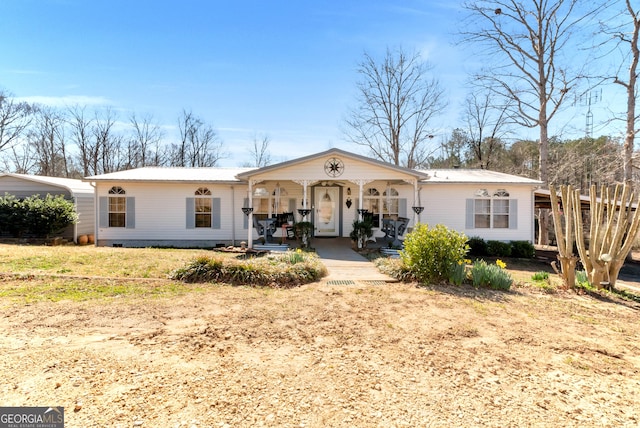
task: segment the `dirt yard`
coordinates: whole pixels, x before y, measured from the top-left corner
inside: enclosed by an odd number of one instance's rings
[[[66,427],[353,427],[488,426],[493,427],[558,426],[637,427],[640,423],[640,307],[636,303],[569,293],[549,294],[530,288],[516,288],[507,293],[460,287],[419,288],[407,284],[336,286],[318,283],[291,290],[271,290],[215,286],[206,291],[184,294],[177,297],[140,300],[132,298],[84,302],[63,301],[27,304],[1,302],[0,331],[0,403],[4,406],[65,406]]]

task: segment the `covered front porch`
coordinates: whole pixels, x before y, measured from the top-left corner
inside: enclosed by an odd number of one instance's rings
[[[354,220],[370,220],[373,225],[375,240],[389,235],[391,230],[398,227],[399,221],[405,228],[418,222],[421,211],[419,181],[427,178],[425,174],[336,149],[332,149],[318,154],[242,173],[237,177],[247,183],[247,192],[242,209],[248,229],[247,243],[252,247],[254,242],[274,240],[284,241],[291,236],[291,228],[297,223],[307,222],[311,224],[313,236],[322,238],[337,237],[349,237]]]

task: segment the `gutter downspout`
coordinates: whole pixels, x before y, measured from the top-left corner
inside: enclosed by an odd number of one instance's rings
[[[79,221],[75,221],[77,222],[74,225],[74,235],[73,240],[74,238],[74,243],[78,244],[78,225]],[[78,205],[78,198],[72,193],[76,214],[79,218]]]
[[[535,187],[530,190],[531,194],[530,211],[531,218],[530,219],[530,233],[531,243],[534,244],[536,243],[535,236],[535,193],[536,189]]]
[[[96,184],[95,182],[89,182],[89,183],[94,189],[94,246],[97,247],[98,245],[99,218],[99,210],[98,203],[99,199],[97,195],[97,191]]]
[[[235,225],[236,225],[235,219],[236,221],[235,206],[235,186],[231,185],[233,186],[230,186],[232,195],[231,201],[231,205],[232,217],[231,215],[232,223],[232,228],[231,245],[235,247],[235,243],[236,239],[235,238],[236,229]]]

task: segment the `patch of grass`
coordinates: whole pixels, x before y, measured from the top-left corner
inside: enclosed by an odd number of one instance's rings
[[[83,276],[107,277],[150,278],[166,278],[169,272],[182,265],[197,254],[202,254],[204,250],[197,250],[122,248],[79,246],[25,246],[0,244],[0,270],[5,273],[53,273]]]
[[[557,289],[557,288],[548,281],[532,281],[532,286],[548,294],[556,293]]]
[[[539,271],[535,273],[531,277],[533,281],[547,281],[549,278],[549,273],[545,271]]]
[[[0,298],[15,302],[33,303],[44,301],[51,301],[55,302],[65,300],[76,301],[105,300],[121,298],[140,297],[149,298],[174,296],[196,291],[204,291],[204,287],[189,285],[182,283],[163,280],[159,281],[129,281],[94,278],[72,278],[41,276],[17,276],[10,278],[5,276],[0,284]]]

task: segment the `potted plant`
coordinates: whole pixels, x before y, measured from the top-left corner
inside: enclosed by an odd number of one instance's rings
[[[356,249],[362,249],[366,248],[367,240],[373,236],[373,225],[371,221],[365,220],[361,220],[355,219],[352,225],[353,229],[350,234],[350,238],[356,245]]]
[[[299,222],[295,224],[296,235],[301,241],[301,248],[310,248],[311,238],[313,235],[314,227],[313,223],[306,221],[302,221],[304,222]]]

